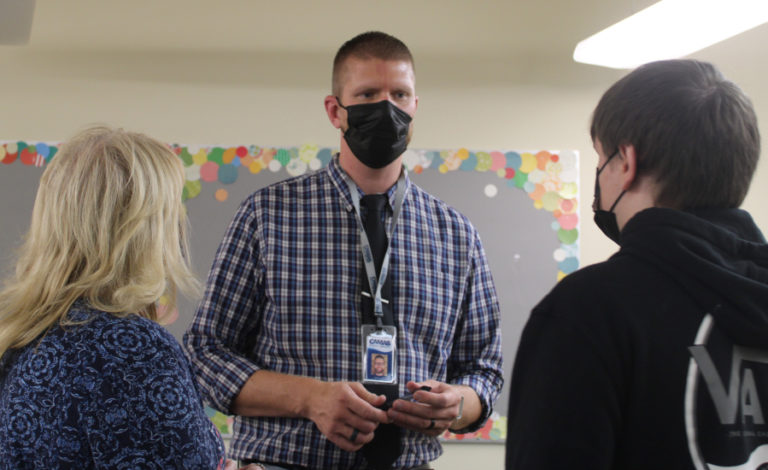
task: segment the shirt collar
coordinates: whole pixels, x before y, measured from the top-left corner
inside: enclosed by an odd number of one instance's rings
[[[347,206],[348,210],[352,210],[351,196],[345,180],[345,172],[339,162],[339,155],[337,152],[332,158],[328,166],[328,172],[334,184],[341,192],[344,198],[344,201]],[[390,208],[394,207],[396,195],[396,190],[397,184],[390,187],[386,192]],[[405,183],[406,199],[409,192],[411,182],[407,170],[403,167],[405,174]],[[361,189],[357,186],[358,194],[361,196],[365,195]]]

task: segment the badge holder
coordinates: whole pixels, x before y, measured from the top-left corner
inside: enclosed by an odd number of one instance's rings
[[[364,384],[397,384],[397,353],[396,349],[397,339],[397,329],[393,326],[380,326],[367,324],[362,326],[361,332],[363,357],[361,361],[363,365],[362,374]]]

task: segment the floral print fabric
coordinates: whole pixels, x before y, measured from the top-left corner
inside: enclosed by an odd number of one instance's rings
[[[56,327],[43,337],[18,350],[11,350],[0,359],[0,469],[66,468],[89,469],[210,469],[223,468],[224,446],[218,431],[206,416],[186,357],[175,339],[157,323],[134,315],[122,318],[91,309],[78,301],[69,313],[71,319],[84,323],[74,326]]]

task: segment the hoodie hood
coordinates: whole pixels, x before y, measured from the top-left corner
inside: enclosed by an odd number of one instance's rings
[[[768,340],[768,244],[748,213],[739,209],[720,209],[689,211],[655,208],[638,212],[626,225],[621,234],[621,255],[635,256],[669,274],[694,300],[702,309],[702,313],[710,313],[724,333],[737,343],[746,346],[764,348]]]

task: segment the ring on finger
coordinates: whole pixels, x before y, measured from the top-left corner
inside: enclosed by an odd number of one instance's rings
[[[348,440],[354,443],[359,433],[359,430],[355,428],[353,428],[353,431]]]
[[[431,430],[435,428],[435,420],[431,418],[429,426],[425,429],[427,430]]]

